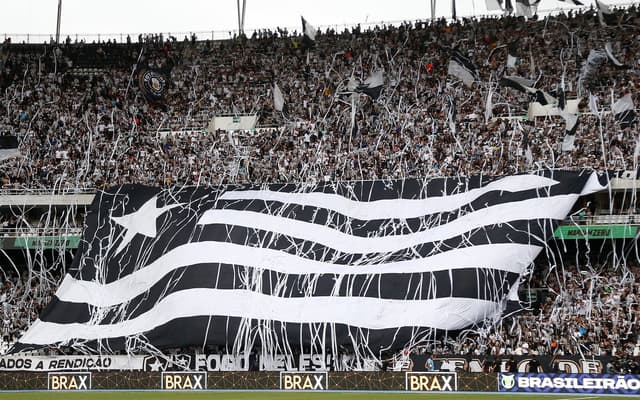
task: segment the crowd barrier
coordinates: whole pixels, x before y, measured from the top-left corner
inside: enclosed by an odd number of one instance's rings
[[[435,391],[498,391],[497,374],[485,373],[422,372],[281,372],[272,371],[250,372],[245,371],[231,372],[178,371],[166,372],[119,371],[91,372],[72,371],[67,372],[58,371],[54,372],[0,372],[0,390],[151,390],[213,390],[217,389],[234,390],[300,390],[319,391],[323,390],[416,391],[430,392]]]
[[[77,371],[57,371],[53,372],[0,372],[0,391],[25,390],[73,391],[104,390],[273,390],[317,391],[330,390],[359,391],[460,392],[517,392],[540,393],[621,394],[637,394],[640,390],[640,375],[586,374],[475,373],[465,372],[368,372],[272,371],[250,372],[244,371],[228,372],[180,371],[150,372],[136,371],[113,371],[99,372]]]
[[[640,358],[627,359],[625,364],[609,355],[585,359],[575,356],[531,356],[499,357],[451,354],[434,356],[430,362],[427,355],[411,354],[397,364],[404,368],[383,370],[371,360],[355,360],[347,354],[341,355],[336,359],[309,354],[277,355],[267,358],[226,354],[185,354],[162,357],[147,355],[61,355],[57,356],[11,355],[0,357],[0,391],[25,390],[306,390],[341,390],[447,392],[452,391],[471,392],[508,392],[614,394],[638,393],[640,389],[640,375],[636,375]],[[616,365],[629,373],[610,374],[610,365]],[[485,372],[508,370],[507,365],[513,363],[518,373]],[[435,365],[436,372],[427,371],[427,365]],[[534,357],[537,362],[536,372],[531,368]]]
[[[328,354],[324,356],[315,354],[278,355],[267,357],[225,354],[194,354],[182,353],[162,357],[150,355],[72,355],[44,356],[15,354],[0,357],[0,372],[111,371],[129,371],[152,372],[188,370],[208,372],[263,371],[305,371],[309,372],[322,371],[353,371],[370,372],[380,370],[381,366],[372,359],[357,360],[351,355],[345,354],[335,358]],[[524,373],[530,371],[530,363],[535,359],[542,372],[558,372],[576,374],[599,374],[607,372],[607,365],[617,362],[614,356],[597,356],[585,358],[577,356],[519,355],[513,357],[517,367],[517,372]],[[462,371],[475,373],[486,372],[490,366],[496,371],[506,371],[511,356],[490,356],[446,354],[433,356],[433,361],[436,370],[454,372]],[[404,371],[423,372],[428,370],[428,356],[423,354],[410,354],[406,359],[396,360],[400,370],[388,365],[389,371]],[[640,356],[628,361],[640,365]]]

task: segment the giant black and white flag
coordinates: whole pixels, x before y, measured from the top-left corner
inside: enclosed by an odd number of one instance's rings
[[[459,78],[466,86],[471,87],[475,81],[479,80],[478,68],[475,65],[470,59],[464,56],[458,50],[453,50],[452,52],[450,61],[448,67],[448,74]]]
[[[564,171],[542,171],[537,174],[496,177],[444,178],[224,187],[186,187],[167,189],[130,185],[98,193],[87,217],[83,240],[72,265],[48,307],[14,346],[15,351],[51,346],[67,346],[81,352],[98,351],[107,352],[217,345],[239,354],[258,349],[263,355],[288,353],[304,347],[318,353],[335,354],[342,345],[362,356],[378,356],[380,348],[401,349],[432,337],[435,330],[459,330],[499,318],[510,295],[559,222],[566,217],[580,195],[603,189],[596,174]]]

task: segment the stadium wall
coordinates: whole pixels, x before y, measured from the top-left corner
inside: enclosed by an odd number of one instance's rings
[[[108,372],[54,372],[44,373],[22,372],[0,372],[0,390],[6,391],[17,390],[199,390],[203,389],[216,390],[336,390],[425,391],[497,391],[498,374],[489,373],[463,373],[441,372],[430,373],[408,372],[207,372],[188,371],[172,372],[110,371]]]

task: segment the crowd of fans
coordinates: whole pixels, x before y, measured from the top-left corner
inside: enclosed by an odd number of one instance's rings
[[[421,351],[436,354],[465,354],[477,356],[503,357],[513,355],[577,355],[589,358],[595,356],[640,357],[640,283],[638,279],[640,268],[635,262],[623,267],[613,268],[607,263],[581,266],[577,268],[575,264],[568,263],[554,271],[540,266],[529,284],[534,291],[540,303],[530,310],[505,319],[482,337],[476,332],[461,335],[457,338],[447,338],[431,346],[423,347]]]
[[[18,135],[22,157],[0,160],[0,189],[94,188],[127,183],[162,185],[286,182],[514,173],[545,167],[601,169],[635,169],[637,165],[637,127],[622,129],[609,111],[595,116],[588,106],[589,92],[599,98],[601,110],[610,111],[611,101],[629,93],[639,103],[640,8],[619,10],[619,26],[601,27],[593,9],[539,19],[508,18],[408,23],[363,31],[358,27],[340,32],[329,30],[316,36],[316,46],[305,50],[299,35],[281,30],[223,41],[165,40],[160,36],[134,43],[75,43],[27,45],[5,43],[0,49],[0,134]],[[467,333],[428,349],[435,353],[508,355],[521,354],[640,355],[638,311],[640,267],[616,268],[604,265],[585,268],[568,267],[560,276],[553,273],[535,283],[549,292],[539,310],[524,312],[484,333]],[[5,344],[14,342],[52,297],[52,277],[13,273],[3,265],[2,308],[2,339]],[[526,118],[530,97],[496,83],[502,75],[516,75],[537,80],[537,87],[553,93],[564,83],[568,99],[579,98],[579,123],[573,150],[562,150],[566,124],[561,117]],[[159,103],[151,104],[140,91],[136,72],[142,65],[160,69],[169,77],[167,92]],[[608,42],[625,68],[605,64],[584,88],[577,84],[580,72],[590,50],[603,48]],[[479,80],[469,88],[447,73],[452,46],[466,53],[480,68]],[[205,129],[212,116],[258,114],[259,129],[233,132]],[[361,82],[378,69],[383,69],[386,83],[379,99],[349,92],[349,81],[355,78]],[[283,90],[285,111],[275,111],[272,89],[275,82]],[[520,55],[516,68],[507,68],[507,47],[516,42]],[[17,216],[0,217],[1,226],[18,226]],[[451,124],[449,97],[458,107]]]
[[[53,297],[55,290],[53,283],[60,279],[59,273],[52,275],[48,273],[37,274],[5,268],[3,264],[0,291],[0,301],[2,305],[0,312],[2,318],[0,344],[0,354],[3,354],[10,349],[11,345],[18,340],[20,336],[38,317],[41,311],[46,307]]]
[[[406,24],[336,32],[329,30],[316,36],[316,46],[304,49],[299,35],[281,30],[223,41],[166,40],[159,36],[141,43],[50,44],[36,45],[4,44],[0,51],[1,133],[18,135],[23,157],[0,161],[0,184],[2,188],[96,187],[133,182],[153,185],[377,179],[435,175],[508,174],[543,167],[611,169],[634,169],[637,129],[620,127],[609,112],[612,101],[629,92],[638,104],[640,12],[635,6],[619,12],[619,26],[601,27],[593,10],[530,20],[512,17]],[[563,82],[569,100],[579,98],[579,122],[573,150],[561,149],[566,127],[561,117],[524,118],[530,99],[526,94],[496,84],[502,75],[516,75],[537,80],[536,87],[554,94]],[[140,92],[135,67],[158,67],[168,76],[168,89],[160,104],[150,104]],[[274,127],[243,132],[206,131],[206,122],[215,115],[258,114],[258,125]],[[452,46],[470,57],[479,67],[479,80],[470,88],[447,73]],[[578,85],[580,71],[591,49],[602,49],[607,42],[625,67],[606,64],[586,83]],[[382,96],[375,100],[364,94],[348,95],[349,81],[364,81],[372,72],[383,69],[385,80]],[[272,89],[275,82],[283,92],[285,112],[274,110]],[[516,67],[508,69],[506,61],[509,44],[520,52]],[[589,112],[589,91],[598,97],[602,118]],[[449,99],[455,99],[457,114],[449,124]],[[183,127],[198,128],[185,133]]]

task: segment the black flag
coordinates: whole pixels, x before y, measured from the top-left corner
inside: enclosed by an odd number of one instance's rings
[[[631,94],[628,93],[617,101],[612,105],[612,110],[615,116],[616,121],[619,123],[621,128],[624,129],[630,127],[635,124],[636,120],[635,107],[632,99]]]
[[[533,86],[535,82],[531,80],[518,76],[503,76],[499,82],[500,86],[510,87],[520,91],[524,93],[535,93],[536,89]]]
[[[575,5],[583,5],[583,3],[577,0],[560,0],[558,1],[565,2],[570,2],[574,4]]]
[[[464,82],[465,85],[470,87],[479,77],[477,68],[470,59],[464,56],[457,50],[453,50],[448,69],[448,74],[455,76]]]
[[[507,67],[510,68],[515,68],[517,64],[519,57],[518,41],[514,40],[508,44],[508,50]]]
[[[601,26],[611,26],[617,24],[617,17],[607,4],[605,4],[599,0],[595,0],[598,11],[598,15]]]
[[[375,100],[379,97],[383,88],[384,81],[383,70],[379,70],[372,73],[364,82],[356,88],[356,92],[365,94],[369,96]]]
[[[139,87],[144,97],[151,103],[163,103],[168,84],[168,80],[165,74],[162,70],[156,68],[144,67],[138,71],[138,81]]]
[[[302,44],[305,49],[311,48],[315,46],[316,34],[316,29],[310,24],[306,21],[304,17],[301,17],[302,23],[303,40]]]
[[[0,161],[8,159],[14,157],[20,156],[21,154],[18,148],[19,146],[19,142],[17,136],[11,135],[0,135]]]

